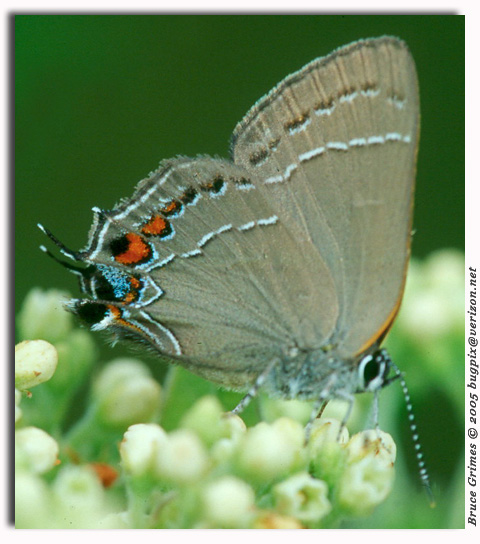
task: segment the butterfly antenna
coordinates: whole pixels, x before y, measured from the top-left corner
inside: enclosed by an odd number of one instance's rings
[[[436,504],[430,483],[430,479],[425,464],[418,433],[409,392],[405,379],[397,366],[390,360],[391,365],[395,371],[396,375],[395,378],[398,379],[402,388],[407,410],[409,423],[419,471],[420,478],[427,494],[431,508],[435,508]]]
[[[62,254],[71,259],[75,261],[79,261],[79,254],[73,251],[68,248],[55,236],[45,227],[39,223],[37,225],[40,230],[53,241],[53,242],[59,249]],[[63,264],[63,262],[57,259],[47,250],[46,250],[45,246],[41,246],[42,250],[51,256],[60,263]]]
[[[47,254],[51,258],[56,262],[66,268],[73,273],[82,278],[84,278],[86,273],[86,269],[79,266],[74,265],[68,262],[61,260],[43,245],[40,245],[40,250]],[[78,254],[70,250],[63,245],[49,230],[42,226],[43,225],[38,224],[38,227],[59,247],[61,252],[65,255],[76,261],[78,260]]]

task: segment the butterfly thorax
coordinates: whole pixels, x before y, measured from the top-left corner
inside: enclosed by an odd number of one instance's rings
[[[358,365],[360,358],[351,361],[347,361],[334,351],[328,351],[321,348],[312,350],[293,350],[280,361],[272,370],[265,383],[265,389],[270,395],[290,399],[300,399],[305,400],[316,399],[322,396],[331,399],[355,393],[358,389]]]

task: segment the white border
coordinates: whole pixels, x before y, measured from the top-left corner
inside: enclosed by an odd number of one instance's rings
[[[458,4],[446,1],[424,2],[405,0],[396,6],[381,0],[366,2],[348,2],[340,0],[334,2],[285,2],[281,0],[261,1],[244,0],[240,2],[210,1],[187,1],[177,0],[174,5],[174,13],[191,12],[266,12],[273,10],[278,13],[322,12],[326,13],[357,12],[400,13],[455,12],[466,15],[466,67],[467,110],[466,181],[466,266],[480,266],[479,253],[479,199],[477,189],[480,183],[478,152],[479,114],[478,54],[480,50],[478,3],[471,2]],[[13,36],[8,36],[11,14],[26,12],[56,12],[67,13],[94,12],[172,12],[172,3],[141,0],[131,3],[120,0],[110,1],[84,0],[76,5],[57,0],[43,3],[28,1],[7,2],[3,3],[1,72],[3,76],[1,89],[3,130],[1,131],[0,162],[4,179],[1,185],[1,199],[3,227],[1,233],[4,252],[13,242],[13,234],[10,230],[13,210],[8,210],[8,193],[10,159],[8,145],[13,146],[13,142],[8,142],[12,133],[5,121],[9,118],[8,92],[13,88],[11,81],[9,88],[5,84],[11,74],[8,69],[14,53],[8,49],[13,45]],[[11,384],[9,362],[11,355],[8,325],[13,320],[6,305],[2,304],[0,331],[5,357],[3,362],[4,406],[11,395],[6,394]],[[293,538],[290,532],[259,532],[229,531],[227,538],[235,543],[248,538],[276,539]],[[369,541],[405,542],[405,534],[391,530],[386,533],[382,531],[369,531],[368,536]],[[178,531],[163,531],[160,536],[156,531],[142,531],[140,537],[146,541],[160,538],[167,541],[189,535],[180,535]],[[5,484],[8,480],[8,475],[5,454],[7,447],[5,441],[0,449],[3,454],[3,492],[0,501],[1,511],[5,513],[10,497],[6,495]],[[7,538],[30,539],[35,537],[35,530],[11,532],[4,515],[4,531]],[[2,293],[10,293],[12,287],[8,282],[6,259],[2,259],[0,274]],[[307,541],[317,542],[321,536],[315,531],[297,531],[295,537]],[[363,534],[359,531],[341,531],[335,533],[334,539],[355,539]],[[48,536],[49,540],[65,539],[64,530],[38,532],[41,536]],[[223,531],[208,531],[205,536],[210,542],[223,540],[227,537]],[[85,538],[84,531],[70,531],[67,538],[73,542]],[[8,429],[6,418],[2,418],[2,440],[6,438]],[[466,531],[455,531],[455,539],[468,538]],[[13,409],[8,407],[3,414],[11,415]],[[131,538],[133,533],[129,532],[122,535]],[[9,263],[13,280],[13,263]],[[461,178],[451,183],[462,183]]]

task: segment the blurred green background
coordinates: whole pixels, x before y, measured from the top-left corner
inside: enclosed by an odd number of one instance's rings
[[[136,183],[157,166],[160,160],[180,154],[190,156],[201,154],[228,156],[229,137],[234,127],[252,105],[286,75],[339,46],[358,39],[389,34],[399,36],[407,42],[416,61],[420,85],[422,125],[418,162],[413,256],[424,257],[440,247],[464,248],[464,17],[440,15],[343,16],[152,15],[17,15],[14,22],[15,44],[15,312],[32,286],[65,289],[78,295],[77,279],[45,256],[37,247],[48,242],[35,225],[40,221],[73,250],[85,246],[92,218],[91,207],[111,208],[120,198],[130,196]],[[454,484],[454,475],[462,449],[462,426],[444,389],[437,384],[422,398],[430,378],[416,380],[421,363],[396,359],[402,369],[408,368],[421,430],[432,477],[444,494],[440,501],[444,503]],[[429,519],[410,517],[411,526],[430,527],[448,526],[441,509]],[[104,359],[129,352],[122,345],[112,349],[100,342]],[[405,473],[400,468],[400,476],[418,479],[412,455]],[[407,420],[403,413],[405,444],[409,450]],[[422,495],[416,504],[423,511],[427,503]],[[461,378],[463,356],[460,349],[458,363]]]

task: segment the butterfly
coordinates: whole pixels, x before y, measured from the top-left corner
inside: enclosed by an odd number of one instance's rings
[[[68,308],[93,330],[109,331],[117,338],[128,338],[146,343],[162,357],[227,388],[248,393],[234,411],[240,412],[260,388],[271,395],[288,399],[314,399],[316,409],[332,398],[342,398],[351,404],[355,392],[379,390],[400,374],[381,344],[392,325],[402,299],[410,250],[415,171],[419,129],[419,95],[414,61],[405,43],[391,36],[353,42],[311,62],[282,81],[254,105],[236,127],[232,137],[230,159],[180,157],[164,161],[136,187],[132,197],[123,200],[111,210],[93,209],[94,217],[86,248],[72,252],[45,227],[39,226],[71,261],[62,263],[78,276],[83,297],[69,301]]]

